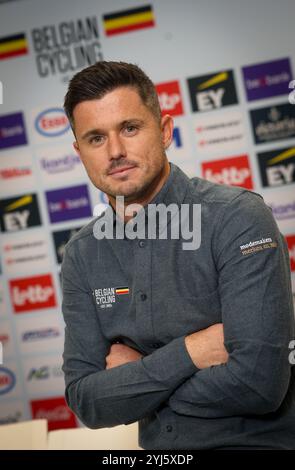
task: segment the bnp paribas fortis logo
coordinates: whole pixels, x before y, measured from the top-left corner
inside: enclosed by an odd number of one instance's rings
[[[238,100],[237,95],[234,78],[234,74],[232,70],[224,70],[213,74],[194,77],[188,79],[188,84],[190,95],[192,111],[197,112],[207,111],[219,109],[225,106],[237,104]]]

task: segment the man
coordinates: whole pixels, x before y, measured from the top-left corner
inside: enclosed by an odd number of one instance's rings
[[[74,145],[93,184],[108,195],[110,205],[106,211],[79,231],[67,245],[62,267],[63,312],[66,323],[64,361],[67,403],[76,414],[89,428],[109,427],[139,421],[139,444],[146,449],[156,449],[295,448],[294,370],[288,360],[290,342],[294,337],[294,322],[288,252],[285,241],[261,196],[241,188],[213,184],[200,178],[189,179],[176,165],[168,162],[165,152],[172,139],[173,124],[170,115],[161,116],[157,95],[150,79],[137,66],[120,62],[100,62],[76,74],[71,81],[65,100],[65,108],[76,139]],[[160,232],[175,223],[175,216],[157,222],[157,238],[142,237],[132,238],[130,226],[122,238],[115,235],[141,214],[148,225],[151,217],[148,208],[163,205],[202,207],[197,229],[202,233],[200,247],[184,250],[184,237],[161,239]],[[100,221],[108,214],[106,227],[114,236],[97,236]],[[124,197],[123,205],[116,205],[116,196]]]

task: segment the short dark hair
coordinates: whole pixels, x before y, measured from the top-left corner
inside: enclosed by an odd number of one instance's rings
[[[73,76],[69,83],[68,91],[65,96],[64,107],[67,116],[71,124],[72,128],[74,128],[73,112],[76,105],[87,100],[100,99],[107,93],[119,87],[124,86],[132,87],[136,89],[143,102],[160,122],[161,116],[161,111],[157,93],[154,85],[150,78],[145,74],[141,68],[136,65],[131,63],[111,61],[100,61],[82,70]]]

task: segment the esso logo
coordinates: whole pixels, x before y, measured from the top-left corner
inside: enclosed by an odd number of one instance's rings
[[[61,135],[67,132],[70,128],[70,124],[68,119],[63,109],[61,108],[50,108],[45,110],[38,114],[35,120],[35,127],[38,133],[46,137],[56,137]]]
[[[0,367],[0,396],[5,394],[9,392],[14,388],[16,382],[14,373],[13,372],[6,368],[2,367]]]

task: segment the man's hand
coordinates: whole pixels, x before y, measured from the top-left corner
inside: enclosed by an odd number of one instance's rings
[[[228,354],[224,346],[223,324],[219,323],[220,324],[215,324],[207,328],[186,336],[185,341],[185,345],[192,360],[198,369],[203,369],[208,367],[222,364],[227,362],[228,358]]]
[[[107,356],[106,357],[106,369],[109,369],[131,362],[141,359],[144,356],[137,351],[123,344],[119,343],[120,344],[114,343],[111,347]]]

